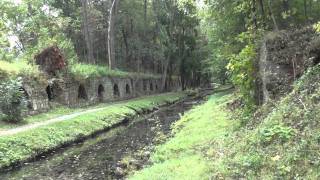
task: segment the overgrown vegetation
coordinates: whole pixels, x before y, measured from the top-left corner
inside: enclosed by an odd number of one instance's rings
[[[320,7],[318,1],[298,0],[284,0],[274,1],[270,0],[248,1],[241,0],[236,2],[231,0],[220,1],[216,0],[205,1],[199,10],[201,19],[201,27],[202,33],[206,34],[208,41],[208,48],[209,54],[207,62],[208,64],[207,68],[212,75],[214,79],[223,82],[229,77],[239,90],[239,94],[250,113],[254,113],[254,83],[258,83],[257,71],[259,67],[255,67],[259,60],[258,53],[265,34],[271,31],[276,31],[287,29],[298,29],[303,26],[310,25],[319,21],[320,17],[318,13]]]
[[[320,115],[319,107],[320,87],[320,66],[318,65],[307,71],[303,77],[295,84],[294,91],[275,104],[271,102],[262,106],[252,118],[247,123],[243,124],[240,119],[228,115],[234,113],[227,110],[234,100],[231,95],[224,95],[220,93],[211,97],[208,102],[192,110],[182,117],[173,127],[174,136],[164,144],[157,146],[151,157],[152,165],[134,174],[130,179],[236,179],[318,179],[320,175],[319,172],[320,155],[318,149],[320,148],[319,141],[319,132],[320,127],[318,122]],[[194,167],[194,171],[190,172],[190,167]]]
[[[105,106],[104,109],[97,112],[85,114],[75,118],[41,127],[27,131],[8,136],[0,136],[0,167],[2,168],[17,162],[29,159],[49,150],[88,136],[98,131],[103,130],[123,121],[125,118],[129,118],[147,109],[151,110],[156,107],[167,103],[176,101],[184,96],[184,93],[168,93],[159,95],[146,97],[126,102],[109,105]]]
[[[27,103],[24,95],[22,90],[20,89],[22,85],[21,78],[16,78],[18,79],[13,79],[9,80],[6,82],[0,83],[0,92],[1,96],[0,97],[0,109],[4,115],[0,120],[2,120],[10,122],[15,122],[15,123],[23,120],[22,114],[24,110],[26,110]]]
[[[90,78],[109,76],[126,77],[163,78],[161,90],[170,85],[170,79],[180,77],[183,90],[191,87],[208,86],[211,82],[224,84],[231,83],[236,87],[235,101],[227,103],[232,96],[219,93],[213,96],[203,105],[197,107],[186,115],[173,127],[174,137],[164,144],[157,147],[151,159],[152,165],[131,177],[135,179],[178,179],[182,177],[195,179],[319,179],[320,155],[318,151],[320,142],[319,124],[320,110],[320,93],[319,41],[315,31],[320,32],[320,1],[316,0],[254,0],[250,1],[244,0],[120,0],[107,1],[95,0],[70,1],[52,0],[32,0],[19,1],[1,0],[0,5],[0,95],[0,119],[20,121],[23,101],[20,90],[21,84],[17,80],[6,81],[20,77],[38,80],[42,76],[34,62],[34,56],[49,46],[56,45],[61,49],[67,61],[68,67],[66,74],[70,74],[78,81]],[[123,116],[129,115],[172,99],[177,96],[166,95],[119,104],[97,113],[84,116],[10,137],[0,137],[0,165],[5,166],[22,159],[30,157],[62,144],[90,134],[120,121]],[[269,55],[270,59],[282,61],[269,66],[258,60],[261,41],[267,41],[266,33],[271,32],[273,39],[284,36],[283,40],[267,42],[275,44],[276,49],[264,43],[262,51],[270,51],[277,55],[277,59]],[[300,39],[299,43],[289,39],[285,31],[313,25],[315,30],[304,31],[312,34]],[[256,103],[270,94],[260,94],[260,91],[270,91],[274,99],[259,107]],[[261,79],[266,73],[279,75],[281,70],[289,77]],[[281,52],[290,48],[297,51],[306,44],[310,45],[300,52]],[[280,70],[276,73],[264,72],[263,66]],[[41,115],[27,120],[26,123],[41,121]],[[57,111],[47,115],[53,117],[61,112]],[[274,91],[280,86],[290,86]],[[301,45],[292,48],[292,43]],[[265,81],[275,81],[273,85]],[[306,67],[315,66],[306,71]],[[291,86],[295,80],[293,92]],[[304,36],[302,31],[297,36]],[[280,93],[286,97],[280,98]],[[12,127],[7,124],[2,127]],[[55,72],[50,76],[57,76]],[[64,109],[69,112],[74,110]]]
[[[228,120],[227,112],[222,109],[231,97],[229,93],[221,92],[209,98],[208,102],[195,108],[183,116],[173,127],[174,137],[170,139],[165,144],[157,146],[151,158],[152,165],[135,174],[131,177],[129,179],[178,179],[210,179],[211,175],[211,161],[206,156],[207,152],[209,155],[212,151],[208,151],[214,141],[227,138],[232,131],[234,127],[237,127],[237,122]],[[213,147],[217,147],[220,145],[215,143]]]
[[[215,161],[213,172],[213,177],[236,178],[282,179],[317,179],[319,176],[319,167],[317,159],[319,159],[319,153],[315,150],[319,148],[318,133],[319,127],[317,122],[320,113],[318,100],[319,94],[319,83],[312,84],[320,79],[318,73],[320,68],[317,66],[308,71],[298,82],[295,87],[294,91],[280,101],[275,107],[267,104],[262,108],[265,114],[252,119],[249,124],[232,133],[228,138],[223,140],[225,142],[217,141],[223,144],[217,148],[213,146],[210,148],[215,152],[221,151],[225,153],[218,156],[212,156],[211,159]]]
[[[106,76],[119,77],[131,77],[150,78],[159,78],[162,76],[153,74],[138,73],[130,72],[126,72],[119,70],[110,70],[109,68],[102,66],[86,64],[77,63],[79,64],[74,64],[71,66],[70,67],[70,71],[75,78],[79,80],[81,80],[89,78],[102,77]]]
[[[34,57],[48,47],[56,46],[61,49],[71,73],[78,79],[108,75],[125,76],[159,77],[160,73],[166,81],[178,76],[182,78],[183,87],[199,85],[199,78],[209,78],[201,73],[202,65],[199,58],[206,56],[201,49],[206,44],[203,39],[198,39],[197,27],[200,19],[196,16],[197,11],[196,4],[190,1],[153,1],[127,0],[123,1],[115,0],[116,10],[112,5],[112,1],[94,1],[90,0],[65,2],[56,0],[50,1],[38,0],[32,1],[15,1],[5,0],[0,2],[1,12],[0,33],[0,60],[12,62],[23,61],[34,65]],[[127,73],[123,71],[134,72],[138,73]]]
[[[24,61],[14,62],[0,61],[0,80],[5,78],[9,78],[26,77],[38,78],[40,75],[40,73],[37,67],[27,63],[27,62]]]

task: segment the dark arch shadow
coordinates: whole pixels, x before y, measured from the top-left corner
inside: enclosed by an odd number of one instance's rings
[[[105,90],[103,85],[101,83],[98,87],[98,98],[101,103],[104,99],[104,96]]]
[[[87,93],[85,87],[81,84],[78,89],[78,99],[82,99],[87,100],[88,98]]]
[[[143,91],[147,91],[147,84],[145,80],[143,80]]]
[[[150,83],[150,91],[153,91],[153,83]]]
[[[119,88],[117,84],[114,84],[113,90],[113,94],[115,97],[119,97],[120,95]]]
[[[46,87],[46,91],[47,95],[49,101],[53,101],[54,99],[53,89],[51,85],[49,85]]]
[[[126,93],[127,95],[131,94],[131,90],[129,84],[126,84]]]

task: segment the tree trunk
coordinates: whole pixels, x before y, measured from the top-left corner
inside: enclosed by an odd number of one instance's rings
[[[165,91],[165,86],[167,78],[169,64],[170,62],[170,57],[168,54],[168,58],[167,56],[166,61],[164,65],[163,76],[162,76],[161,91],[165,92],[163,91]]]
[[[308,20],[307,9],[307,0],[304,0],[304,9],[305,19]]]
[[[263,0],[259,0],[259,4],[261,9],[261,14],[264,20],[265,20],[265,12]]]
[[[272,8],[271,0],[268,0],[268,2],[269,14],[273,22],[274,28],[275,31],[279,31],[279,30],[275,17],[273,13]]]
[[[125,50],[125,57],[126,63],[129,63],[129,47],[128,43],[127,34],[124,28],[122,28],[123,42],[124,40]],[[126,65],[129,67],[129,64]]]
[[[256,31],[258,28],[257,18],[256,7],[256,0],[252,0],[252,13],[253,23],[255,27]]]
[[[117,0],[112,0],[112,3],[110,9],[108,25],[108,59],[109,69],[113,69],[115,65],[115,55],[114,38],[114,29],[116,13],[116,9],[119,1]]]
[[[94,55],[93,53],[92,32],[89,27],[90,27],[88,15],[88,0],[82,0],[82,4],[83,12],[82,10],[83,20],[83,28],[85,40],[85,42],[87,50],[86,56],[87,58],[87,62],[90,63],[95,63]]]

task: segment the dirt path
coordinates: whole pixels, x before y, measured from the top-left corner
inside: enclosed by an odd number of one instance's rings
[[[34,123],[33,124],[25,125],[15,128],[0,131],[0,136],[4,136],[13,135],[18,133],[27,131],[31,129],[37,128],[41,126],[49,125],[50,124],[67,120],[72,119],[79,116],[86,114],[100,111],[106,109],[106,107],[102,108],[98,108],[86,110],[82,112],[76,112],[68,115],[64,115],[56,118],[50,119],[46,121]]]
[[[0,172],[0,180],[19,180],[23,179],[28,180],[58,179],[65,180],[81,180],[86,179],[90,180],[107,179],[125,179],[125,177],[130,171],[139,169],[148,164],[148,160],[155,144],[163,142],[166,138],[170,137],[171,125],[175,122],[180,119],[180,115],[189,110],[195,105],[201,103],[202,98],[189,97],[172,105],[165,106],[154,112],[136,118],[129,123],[125,124],[87,140],[55,151],[50,154],[45,155],[34,161],[31,161],[8,171]]]

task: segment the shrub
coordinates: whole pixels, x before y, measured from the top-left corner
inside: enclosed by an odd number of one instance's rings
[[[235,55],[232,56],[228,65],[227,68],[231,74],[231,79],[234,85],[238,86],[239,87],[240,93],[245,104],[248,109],[253,111],[254,107],[254,101],[253,97],[254,91],[254,77],[255,79],[254,72],[254,59],[257,55],[255,49],[255,45],[251,43],[251,44],[247,45],[239,54]]]
[[[280,140],[280,142],[284,142],[288,141],[291,137],[295,135],[295,131],[290,127],[286,127],[281,125],[276,125],[269,128],[264,128],[260,133],[261,139],[264,145],[270,143],[275,140]]]
[[[40,73],[37,66],[32,65],[28,63],[25,61],[20,61],[8,62],[0,60],[0,77],[6,78],[13,77],[23,76],[26,77],[38,78],[40,77]]]
[[[18,122],[23,120],[22,115],[23,112],[26,108],[26,99],[23,92],[21,91],[22,83],[21,78],[16,78],[18,79],[12,79],[5,82],[0,83],[0,108],[2,112],[5,116],[2,116],[2,119],[9,122]]]

